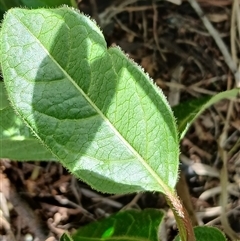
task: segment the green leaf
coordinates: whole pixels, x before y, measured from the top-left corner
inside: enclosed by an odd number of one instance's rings
[[[122,211],[107,218],[90,224],[76,231],[72,236],[73,241],[88,241],[92,240],[99,241],[113,241],[117,240],[126,241],[134,240],[143,241],[159,241],[158,232],[159,226],[163,219],[163,213],[159,210],[149,209],[141,211],[134,210]]]
[[[129,60],[117,47],[107,49],[105,40],[101,32],[94,22],[87,17],[72,9],[65,7],[55,9],[41,9],[35,10],[13,9],[8,12],[3,22],[1,32],[1,59],[3,75],[9,97],[17,113],[29,126],[42,143],[54,153],[57,159],[75,175],[86,182],[99,191],[111,193],[126,193],[147,190],[166,192],[172,192],[176,183],[178,174],[179,141],[173,114],[163,94],[133,61]]]
[[[21,0],[0,0],[0,9],[4,12],[11,8],[18,6],[22,5],[21,4]]]
[[[77,8],[77,5],[75,1],[73,0],[41,0],[21,0],[23,5],[30,8],[34,8],[47,7],[56,7],[65,4],[69,6],[72,6]]]
[[[0,121],[1,119],[0,126],[0,158],[8,158],[14,160],[22,161],[29,160],[54,160],[57,158],[54,158],[50,151],[47,150],[36,138],[32,136],[29,129],[23,122],[14,112],[9,103],[3,82],[0,82]]]
[[[195,238],[196,236],[196,241],[227,241],[227,240],[223,233],[219,230],[217,228],[204,226],[194,227]],[[174,240],[175,241],[181,241],[178,235]]]
[[[1,110],[7,107],[8,105],[9,107],[9,102],[7,96],[7,94],[5,90],[4,83],[2,82],[0,82],[0,110]]]
[[[179,104],[179,105],[175,106],[172,108],[175,116],[177,119],[178,128],[180,135],[180,139],[182,139],[186,133],[189,127],[198,116],[205,110],[212,105],[222,100],[222,99],[231,98],[236,98],[236,96],[240,93],[240,89],[235,89],[230,90],[219,93],[214,96],[208,96],[188,101]]]
[[[70,236],[69,234],[65,233],[61,236],[60,241],[74,241]]]
[[[57,158],[54,158],[50,151],[47,150],[39,141],[39,140],[32,136],[29,129],[22,121],[14,112],[12,108],[9,106],[1,110],[0,111],[0,158],[8,158],[14,160],[22,161],[31,160],[54,160]]]
[[[35,0],[0,0],[0,9],[4,12],[14,7],[18,7],[23,6],[30,8],[50,7],[56,7],[65,4],[69,6],[72,6],[77,8],[77,4],[76,4],[75,0]]]
[[[33,139],[16,140],[12,140],[8,139],[10,140],[0,140],[0,158],[8,158],[12,160],[21,161],[27,161],[36,160],[41,161],[39,160],[47,161],[51,161],[49,160],[55,161],[56,159],[51,153],[50,151],[49,151],[39,143],[39,140]]]

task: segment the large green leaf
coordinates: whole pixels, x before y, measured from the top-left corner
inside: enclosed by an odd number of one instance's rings
[[[124,193],[148,190],[167,192],[173,190],[177,180],[178,172],[179,141],[173,114],[163,94],[143,72],[140,68],[130,60],[116,47],[107,49],[105,40],[100,30],[89,18],[70,8],[63,7],[56,9],[39,9],[35,10],[13,9],[8,12],[3,22],[1,32],[1,61],[3,75],[9,97],[17,113],[30,127],[43,144],[49,148],[62,163],[66,167],[78,177],[88,183],[94,188],[104,192],[115,193]]]
[[[222,99],[231,98],[236,98],[239,93],[240,93],[240,89],[235,88],[237,89],[235,89],[230,90],[219,93],[214,96],[208,96],[197,99],[191,100],[181,103],[178,105],[173,107],[174,115],[176,116],[177,120],[178,127],[180,135],[180,139],[182,139],[187,131],[189,127],[198,116],[205,110],[212,105],[222,100]]]
[[[149,209],[141,211],[133,210],[123,211],[104,219],[97,222],[92,223],[76,231],[72,236],[72,241],[92,241],[90,240],[99,241],[114,241],[118,240],[125,241],[132,241],[136,240],[141,241],[159,241],[158,232],[159,226],[163,219],[163,213],[159,210]]]

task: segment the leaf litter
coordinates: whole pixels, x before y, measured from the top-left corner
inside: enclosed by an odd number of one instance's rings
[[[161,1],[111,0],[99,2],[95,0],[83,0],[78,3],[79,9],[93,17],[103,30],[109,46],[117,44],[132,58],[142,66],[162,89],[173,105],[206,95],[214,95],[218,92],[233,88],[235,83],[234,76],[231,72],[221,51],[195,11],[190,5],[188,1]],[[175,221],[166,203],[162,194],[145,193],[126,195],[105,195],[96,192],[70,175],[64,168],[57,163],[51,162],[28,162],[17,163],[3,158],[0,162],[0,173],[1,217],[0,237],[4,240],[25,240],[30,237],[34,240],[58,240],[63,232],[73,230],[123,209],[133,208],[140,209],[150,207],[163,209],[167,211],[165,240],[172,240],[177,233]],[[240,99],[231,103],[227,100],[219,102],[204,112],[191,127],[181,144],[181,176],[177,189],[186,190],[178,193],[187,207],[193,222],[199,224],[214,225],[224,230],[230,239],[236,235],[240,235],[240,170]],[[234,0],[197,0],[207,18],[217,31],[222,39],[237,65],[239,61],[240,51],[237,41],[231,41],[232,37],[239,39],[239,22],[232,23],[233,15],[239,13],[239,7]],[[224,195],[226,200],[222,208],[220,201],[223,193],[223,187],[228,188]],[[235,26],[233,31],[232,24]]]

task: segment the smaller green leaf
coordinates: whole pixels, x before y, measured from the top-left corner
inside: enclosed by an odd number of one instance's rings
[[[2,109],[0,107],[0,121],[1,119],[0,126],[0,158],[8,158],[14,160],[22,161],[33,160],[56,160],[51,153],[51,152],[46,149],[31,133],[29,129],[23,122],[14,112],[11,106],[7,103],[6,101],[4,105],[2,100],[0,106],[9,105]]]
[[[48,161],[50,160],[55,161],[56,159],[45,147],[41,145],[37,139],[29,138],[31,139],[19,140],[10,140],[12,139],[6,140],[1,140],[0,138],[0,158],[8,158],[12,160],[23,161],[40,160],[44,161]]]
[[[4,83],[2,82],[0,82],[0,110],[4,109],[5,107],[9,106],[9,102],[7,96],[6,89],[5,91]]]
[[[240,89],[235,88],[237,89],[234,89],[222,92],[214,96],[208,96],[181,103],[178,105],[173,107],[174,114],[177,119],[178,129],[179,129],[180,139],[182,139],[187,131],[189,127],[198,116],[205,110],[212,105],[222,100],[222,99],[231,98],[235,98],[238,94],[240,90]]]
[[[216,228],[212,227],[203,226],[199,226],[194,228],[195,238],[196,236],[196,241],[226,241],[226,238],[222,232]],[[181,241],[178,235],[174,240],[175,241]]]
[[[49,7],[56,7],[65,4],[69,6],[77,7],[76,2],[72,0],[53,0],[55,1],[49,0],[21,0],[23,5],[30,8],[30,7],[32,8]]]
[[[31,133],[29,129],[23,122],[14,112],[8,100],[6,91],[3,82],[0,82],[0,121],[1,119],[0,126],[0,158],[8,158],[14,160],[22,161],[33,160],[54,160],[57,158],[54,158],[50,151],[47,150],[44,146],[40,144],[39,140],[34,137]]]
[[[53,0],[55,1],[49,0],[0,0],[0,11],[1,9],[3,13],[11,8],[23,6],[30,8],[34,8],[49,7],[55,7],[60,6],[65,4],[66,5],[71,6],[77,8],[77,5],[75,0]]]
[[[113,215],[105,219],[88,225],[78,230],[74,233],[72,237],[73,241],[91,241],[89,240],[102,241],[106,240],[109,241],[117,240],[126,241],[132,240],[145,241],[158,241],[158,230],[159,226],[162,221],[163,217],[163,213],[159,210],[151,209],[147,209],[142,211],[132,210],[123,211]]]
[[[4,12],[11,8],[16,7],[21,5],[21,0],[0,0],[0,9]]]
[[[60,241],[73,241],[69,234],[65,233],[61,236]]]
[[[71,4],[71,5],[68,6],[74,6],[72,7],[78,8],[78,6],[76,2],[76,0],[70,0]]]

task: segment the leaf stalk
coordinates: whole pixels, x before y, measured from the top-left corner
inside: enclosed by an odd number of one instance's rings
[[[196,241],[196,240],[192,224],[191,220],[187,211],[183,205],[182,202],[178,196],[175,191],[171,192],[167,192],[166,194],[166,198],[167,202],[174,214],[176,220],[177,226],[179,230],[179,234],[181,241]]]

